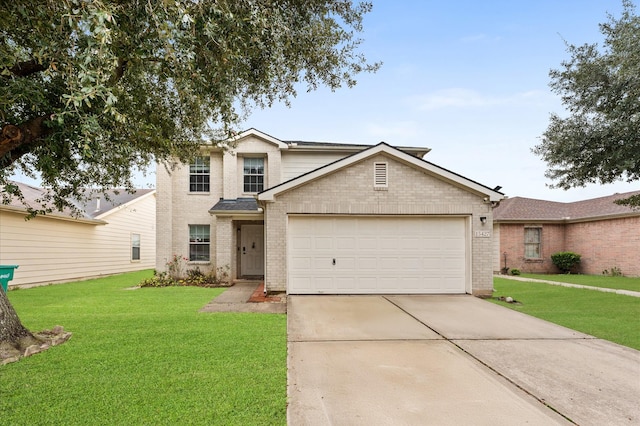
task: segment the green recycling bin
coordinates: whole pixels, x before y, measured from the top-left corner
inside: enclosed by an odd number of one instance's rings
[[[0,283],[4,292],[6,293],[8,289],[8,282],[13,279],[14,271],[19,265],[0,265]]]

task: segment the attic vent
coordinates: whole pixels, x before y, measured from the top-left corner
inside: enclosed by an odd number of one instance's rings
[[[375,162],[374,165],[374,188],[387,188],[388,184],[387,163],[385,162]]]

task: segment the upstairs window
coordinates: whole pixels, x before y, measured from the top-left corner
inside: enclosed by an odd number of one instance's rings
[[[248,193],[255,193],[263,191],[264,187],[264,158],[244,158],[243,185],[243,192]]]
[[[210,225],[189,225],[189,261],[210,261]]]
[[[210,157],[200,156],[195,158],[193,162],[190,165],[190,185],[189,192],[210,192]]]
[[[542,228],[538,227],[525,227],[524,243],[525,259],[542,259],[541,250],[541,240]]]

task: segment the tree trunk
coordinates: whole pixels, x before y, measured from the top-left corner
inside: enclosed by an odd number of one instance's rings
[[[33,149],[33,145],[48,134],[49,130],[45,124],[48,120],[48,116],[39,116],[17,126],[10,124],[5,125],[0,136],[0,169],[8,167],[23,155],[29,152]]]
[[[0,288],[0,361],[8,358],[21,356],[29,346],[42,343],[42,341],[36,337],[28,330],[23,326],[15,310],[11,304],[5,292]]]

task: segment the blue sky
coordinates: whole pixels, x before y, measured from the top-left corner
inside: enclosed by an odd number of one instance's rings
[[[607,12],[619,17],[622,0],[500,0],[493,1],[373,0],[373,10],[365,19],[362,50],[371,61],[383,61],[383,66],[376,74],[360,75],[356,88],[333,91],[323,89],[309,93],[302,90],[289,108],[279,104],[268,110],[256,110],[244,124],[244,128],[254,127],[279,139],[362,143],[373,144],[384,141],[392,145],[426,146],[432,149],[425,159],[491,187],[502,185],[504,194],[559,201],[572,201],[639,189],[640,184],[589,185],[586,189],[548,189],[544,162],[530,152],[547,126],[550,111],[562,113],[563,109],[558,97],[549,90],[549,70],[560,66],[562,60],[568,59],[565,43],[581,44],[603,41],[598,24],[607,20]]]

